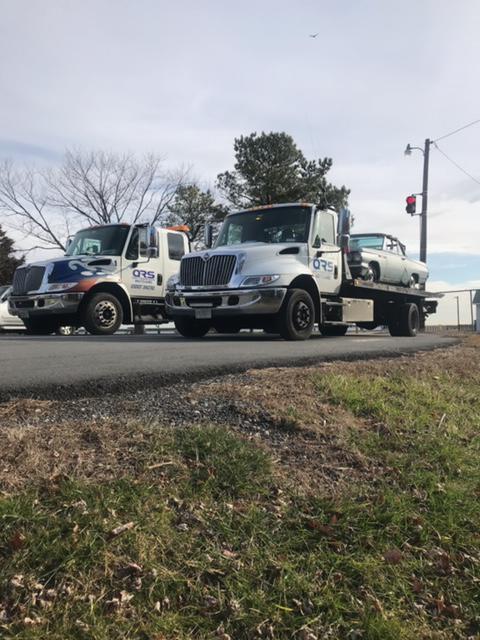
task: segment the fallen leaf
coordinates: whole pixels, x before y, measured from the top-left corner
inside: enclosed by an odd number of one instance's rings
[[[115,537],[131,529],[135,526],[133,522],[127,522],[126,524],[120,525],[113,529],[110,533],[111,537]]]
[[[334,531],[332,527],[328,525],[326,525],[315,520],[311,520],[307,521],[307,526],[311,529],[317,531],[321,534],[326,536],[330,536],[333,535]]]
[[[383,556],[384,560],[387,564],[390,564],[395,565],[400,563],[403,559],[403,554],[397,549],[392,549],[387,551],[386,551]]]
[[[412,582],[412,591],[417,594],[422,592],[423,590],[423,583],[419,580],[416,578],[414,578]]]
[[[25,545],[26,540],[26,536],[21,532],[20,531],[16,531],[12,536],[9,541],[9,545],[13,551],[17,551],[24,547]]]

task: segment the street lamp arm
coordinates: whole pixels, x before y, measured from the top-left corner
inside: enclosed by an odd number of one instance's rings
[[[425,154],[425,152],[423,148],[415,146],[411,146],[410,144],[407,144],[407,146],[404,152],[405,155],[411,155],[412,150],[418,150],[422,152],[422,154]]]

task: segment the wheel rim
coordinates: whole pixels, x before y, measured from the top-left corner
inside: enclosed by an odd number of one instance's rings
[[[310,326],[312,318],[312,313],[310,307],[303,301],[299,301],[295,306],[293,312],[293,324],[297,330],[305,330]]]
[[[116,323],[118,318],[118,314],[116,306],[110,301],[106,300],[102,300],[95,306],[94,313],[94,317],[96,325],[103,328],[110,328]]]

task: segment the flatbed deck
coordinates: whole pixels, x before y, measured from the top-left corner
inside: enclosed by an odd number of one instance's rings
[[[342,287],[341,295],[355,295],[354,292],[358,294],[359,290],[374,296],[377,293],[388,293],[399,294],[403,296],[422,298],[440,298],[444,295],[440,293],[434,293],[419,289],[374,282],[366,281],[360,279],[346,280]]]

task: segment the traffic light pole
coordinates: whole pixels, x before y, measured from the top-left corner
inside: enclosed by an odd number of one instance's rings
[[[428,194],[428,182],[429,160],[429,154],[431,142],[428,138],[425,140],[423,174],[422,197],[422,207],[420,219],[420,262],[427,263],[427,216]]]

